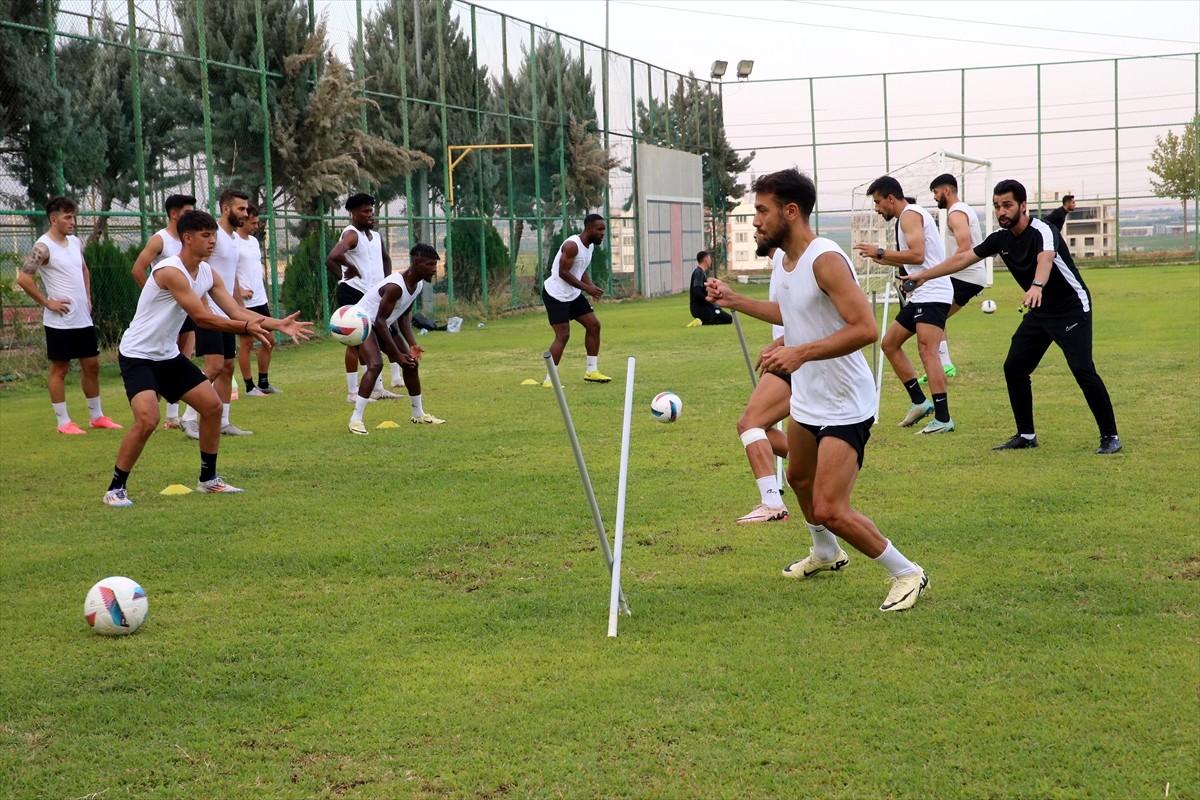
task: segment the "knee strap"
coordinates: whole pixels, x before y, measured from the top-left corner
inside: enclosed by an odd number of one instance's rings
[[[759,441],[767,441],[768,437],[766,431],[761,428],[752,428],[739,435],[744,447],[748,447],[752,444]]]

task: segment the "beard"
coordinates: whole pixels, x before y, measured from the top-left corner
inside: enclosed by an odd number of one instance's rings
[[[947,200],[944,198],[937,200],[937,207],[940,209],[947,209],[949,205]]]
[[[243,226],[244,220],[236,215],[231,209],[226,215],[226,219],[228,223],[232,228],[237,229]]]
[[[755,253],[756,257],[765,257],[769,255],[772,248],[772,246],[762,241],[755,240],[758,241]]]

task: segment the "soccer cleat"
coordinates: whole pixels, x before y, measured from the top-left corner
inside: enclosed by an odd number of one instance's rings
[[[403,378],[392,380],[391,384],[391,388],[405,388],[405,384]]]
[[[952,419],[944,422],[935,419],[930,421],[924,428],[917,432],[917,435],[928,435],[952,432],[956,429]]]
[[[403,396],[382,388],[378,388],[371,393],[371,398],[375,400],[394,400],[403,399]]]
[[[790,564],[783,570],[783,576],[797,578],[807,578],[823,570],[837,571],[848,565],[848,556],[840,547],[833,561],[822,561],[815,558],[811,550],[808,557]]]
[[[956,377],[957,373],[956,367],[952,364],[948,365],[943,365],[944,372],[947,377]],[[922,375],[917,382],[921,385],[926,385],[928,382],[928,375]]]
[[[227,484],[222,477],[218,476],[208,481],[200,481],[197,486],[197,492],[204,493],[244,493],[243,489]]]
[[[348,425],[348,428],[350,432],[360,435],[370,435],[362,420],[355,420],[351,419]]]
[[[267,396],[267,393],[258,387],[256,386],[247,392],[247,397],[258,397]]]
[[[188,420],[184,419],[181,423],[183,431],[189,439],[198,440],[199,438],[199,428],[198,421],[194,420]]]
[[[584,381],[589,382],[606,383],[612,381],[611,377],[604,375],[597,370],[589,372],[585,372],[584,377]]]
[[[412,417],[411,422],[414,424],[424,424],[437,425],[444,424],[445,420],[436,417],[428,413],[423,413],[422,415]]]
[[[163,430],[182,430],[182,424],[180,418],[176,417],[167,417],[164,421],[163,426]]]
[[[281,394],[285,391],[269,384],[265,386],[260,385],[258,388],[262,393],[267,394]]]
[[[1036,436],[1030,439],[1023,437],[1019,432],[1004,443],[992,448],[994,451],[1003,450],[1011,450],[1035,448],[1039,446]]]
[[[58,433],[68,435],[85,435],[86,431],[78,427],[78,425],[72,421],[69,422],[56,428]]]
[[[880,611],[901,611],[910,608],[915,604],[922,593],[928,588],[929,582],[928,576],[920,566],[914,564],[918,571],[913,573],[892,578],[892,586],[884,602],[880,607]]]
[[[355,404],[359,396],[357,393],[349,393],[346,398],[348,403]],[[368,398],[368,402],[375,402],[376,398],[372,396]]]
[[[553,384],[550,379],[546,379],[540,384],[544,388],[553,388]]]
[[[123,426],[117,423],[107,416],[102,416],[96,419],[90,421],[90,427],[94,429],[123,429]]]
[[[1114,454],[1122,450],[1122,444],[1117,435],[1100,436],[1100,446],[1095,452],[1100,455],[1109,455]]]
[[[702,325],[702,320],[698,319],[699,318],[695,318],[684,326],[687,328],[691,328],[698,327]]]
[[[780,521],[785,521],[789,518],[786,507],[773,507],[769,506],[764,503],[759,503],[752,511],[736,520],[738,524]]]
[[[932,401],[927,400],[923,403],[911,405],[907,413],[898,425],[898,427],[910,427],[923,418],[933,413],[934,409]]]
[[[125,487],[109,490],[104,494],[103,502],[110,507],[129,507],[134,505],[132,500],[128,497]]]
[[[221,429],[221,436],[244,436],[253,435],[253,431],[246,431],[239,428],[231,423],[226,423]]]

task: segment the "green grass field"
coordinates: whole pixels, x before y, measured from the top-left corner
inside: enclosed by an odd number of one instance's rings
[[[734,425],[749,389],[733,329],[687,328],[686,297],[601,305],[607,386],[583,385],[582,331],[574,335],[562,368],[572,412],[610,532],[614,517],[625,357],[638,356],[623,582],[634,612],[615,641],[606,638],[608,581],[553,393],[519,381],[541,377],[550,331],[538,312],[424,337],[425,407],[449,424],[414,428],[405,402],[369,405],[367,426],[394,418],[401,428],[350,436],[340,347],[331,341],[281,351],[270,374],[286,395],[236,401],[232,420],[257,435],[221,442],[220,471],[246,495],[160,497],[166,484],[196,482],[197,447],[177,432],[155,434],[130,479],[131,510],[101,505],[120,432],[56,437],[44,385],[35,381],[0,392],[0,584],[8,601],[0,647],[0,798],[618,797],[1011,798],[1200,798],[1200,434],[1200,275],[1194,267],[1089,271],[1096,309],[1096,361],[1113,397],[1126,452],[1102,459],[1093,421],[1056,348],[1034,376],[1039,450],[991,453],[1014,429],[1000,370],[1021,295],[1007,275],[998,275],[995,316],[966,310],[951,322],[951,349],[961,374],[949,386],[957,433],[930,440],[893,427],[909,401],[890,373],[854,503],[931,575],[931,589],[912,611],[889,616],[876,610],[888,590],[884,570],[852,552],[849,568],[798,584],[778,574],[810,544],[801,521],[739,529],[732,521],[758,501]],[[81,614],[87,588],[112,573],[136,578],[150,594],[150,619],[135,636],[108,640],[90,633]],[[669,427],[650,420],[649,397],[669,388],[684,398],[682,419]],[[106,410],[121,423],[131,420],[115,367],[102,372]],[[74,372],[68,401],[78,421],[87,415]],[[751,344],[766,344],[766,325],[745,321]]]

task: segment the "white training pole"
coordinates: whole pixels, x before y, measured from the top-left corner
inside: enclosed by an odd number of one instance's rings
[[[741,327],[738,313],[736,310],[731,312],[734,324],[751,381],[752,387],[756,387],[758,380],[750,356],[746,340]]]
[[[625,507],[633,398],[634,380],[636,361],[635,357],[629,357],[628,362],[621,446],[616,516],[614,537],[608,629],[608,637],[616,637],[617,633],[621,587],[620,577],[622,560]]]
[[[889,304],[892,288],[890,284],[885,284],[884,295],[883,315],[880,327],[880,337],[876,346],[879,350],[879,355],[876,367],[876,383],[877,399],[875,415],[875,423],[879,421],[881,399],[882,395],[882,378],[884,358],[881,351],[882,347],[882,338],[886,333],[888,321]]]
[[[603,555],[610,573],[613,567],[613,557],[590,479],[555,364],[551,352],[546,352],[543,357],[557,397],[564,423],[589,504]],[[622,593],[620,600],[623,612],[627,615],[632,615]]]

